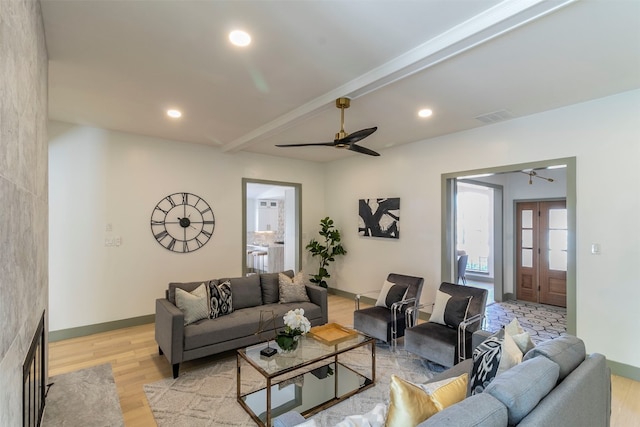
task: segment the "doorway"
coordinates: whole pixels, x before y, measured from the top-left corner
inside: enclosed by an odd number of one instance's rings
[[[459,179],[503,174],[518,173],[525,170],[551,169],[555,167],[562,167],[565,171],[566,181],[564,186],[566,190],[562,197],[566,200],[567,218],[567,248],[566,253],[567,259],[566,282],[567,333],[576,334],[576,203],[576,157],[566,157],[532,162],[445,173],[441,175],[441,251],[441,280],[455,283],[456,276],[455,195],[455,180]],[[495,300],[513,298],[516,292],[515,255],[516,245],[513,236],[514,231],[515,215],[514,208],[505,210],[505,225],[504,241],[511,240],[511,244],[504,245],[503,279],[503,288],[495,290]],[[536,187],[526,184],[532,188]],[[510,202],[508,206],[513,206]]]
[[[300,271],[301,262],[301,184],[276,181],[259,180],[242,178],[243,217],[242,274],[247,275],[277,272],[288,270]]]
[[[568,236],[566,200],[549,200],[547,201],[538,201],[516,202],[516,295],[518,299],[533,302],[566,307],[567,246]]]

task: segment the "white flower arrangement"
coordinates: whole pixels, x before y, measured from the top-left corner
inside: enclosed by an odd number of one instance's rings
[[[283,318],[285,326],[285,333],[292,335],[303,335],[310,331],[311,325],[308,319],[304,315],[304,309],[300,308],[288,311]]]

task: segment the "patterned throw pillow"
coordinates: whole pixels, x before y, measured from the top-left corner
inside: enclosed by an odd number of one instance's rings
[[[469,381],[470,395],[481,393],[489,384],[497,374],[501,356],[502,348],[502,341],[496,337],[491,337],[476,347],[473,353],[473,365]]]
[[[222,283],[210,283],[210,310],[209,317],[213,319],[233,312],[232,293],[230,281],[225,281]]]
[[[176,306],[184,313],[184,325],[187,325],[202,319],[208,318],[209,314],[207,292],[205,284],[203,283],[191,292],[184,291],[184,290],[176,287],[175,291]]]
[[[474,350],[473,357],[473,364],[470,382],[470,395],[476,394],[482,392],[496,376],[521,363],[523,355],[518,346],[511,336],[502,332],[502,338],[494,336],[487,339]]]
[[[304,281],[304,272],[298,272],[293,279],[290,278],[284,274],[280,273],[278,274],[279,285],[280,303],[307,302],[311,302],[306,291],[306,287]]]

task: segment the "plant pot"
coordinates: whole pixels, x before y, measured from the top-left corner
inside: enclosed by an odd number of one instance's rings
[[[295,335],[280,333],[276,337],[276,342],[282,351],[282,352],[287,353],[294,351],[298,345],[298,339],[299,335]]]

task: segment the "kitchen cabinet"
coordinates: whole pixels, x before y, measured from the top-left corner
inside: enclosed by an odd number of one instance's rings
[[[257,224],[256,231],[278,231],[278,200],[258,200],[257,216]]]

